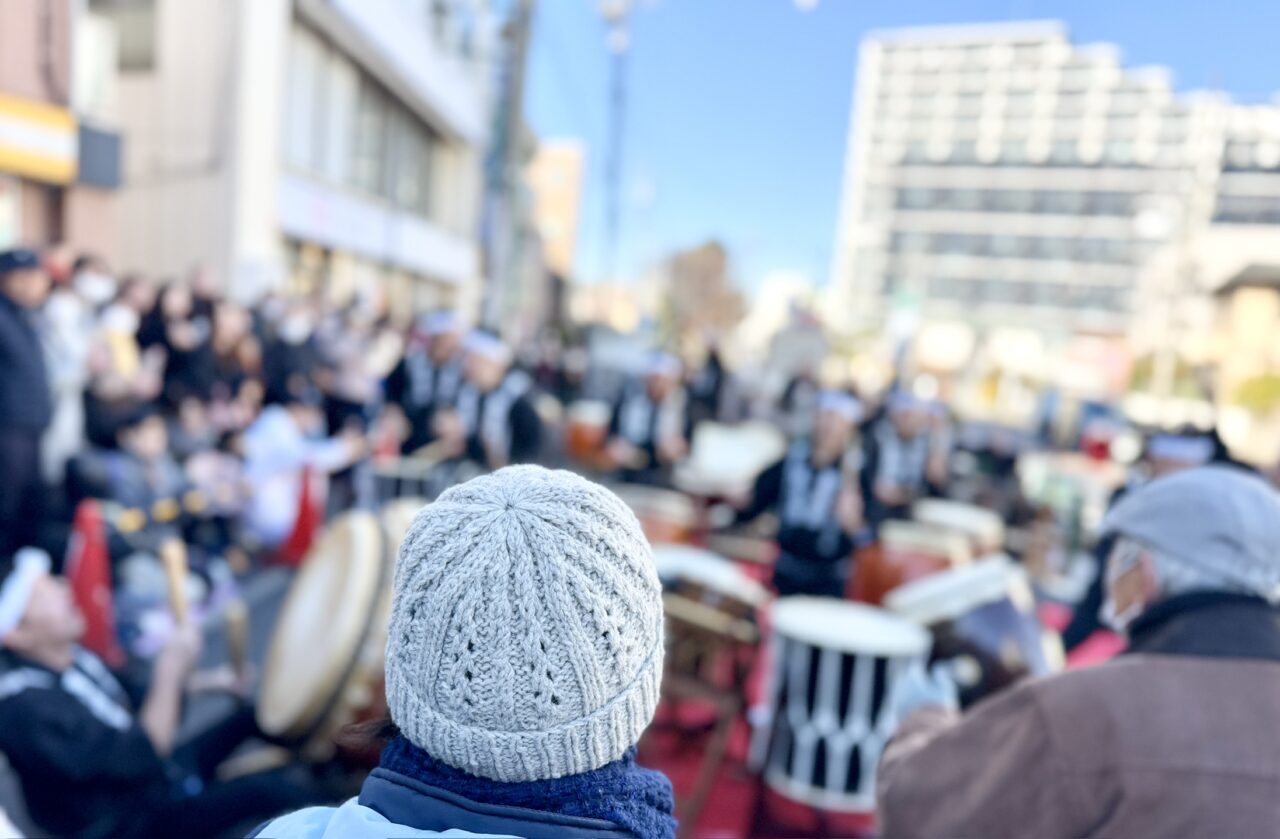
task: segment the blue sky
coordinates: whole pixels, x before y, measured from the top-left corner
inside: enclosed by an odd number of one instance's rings
[[[629,71],[621,274],[632,278],[669,251],[716,237],[730,247],[738,285],[751,292],[772,272],[799,272],[822,284],[829,271],[858,43],[867,30],[895,26],[1039,19],[1063,19],[1076,42],[1108,41],[1121,47],[1126,65],[1164,64],[1172,68],[1178,89],[1213,87],[1256,102],[1280,90],[1280,4],[1272,0],[1108,0],[896,0],[822,0],[815,11],[799,11],[791,0],[635,0]],[[577,137],[588,145],[588,180],[577,260],[578,275],[588,283],[601,278],[609,60],[596,0],[539,0],[530,57],[525,108],[532,127],[542,137]]]

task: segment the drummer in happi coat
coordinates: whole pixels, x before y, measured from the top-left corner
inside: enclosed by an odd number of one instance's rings
[[[774,583],[781,596],[801,594],[840,597],[844,591],[855,536],[863,528],[862,503],[849,450],[861,409],[857,399],[845,392],[832,390],[821,393],[811,436],[793,443],[784,458],[765,470],[757,479],[751,497],[741,502],[737,520],[747,522],[772,509],[781,518],[778,539],[781,552],[775,567]]]
[[[657,485],[669,485],[672,466],[687,456],[691,431],[686,393],[679,383],[682,367],[678,359],[668,353],[654,353],[648,361],[643,379],[628,383],[613,406],[606,451],[624,482]]]

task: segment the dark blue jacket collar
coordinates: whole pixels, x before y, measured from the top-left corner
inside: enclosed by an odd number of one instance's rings
[[[1134,621],[1129,630],[1130,642],[1127,653],[1179,655],[1219,658],[1261,659],[1280,662],[1280,610],[1258,597],[1224,592],[1200,591],[1172,597],[1155,605]]]
[[[611,822],[599,819],[567,816],[518,807],[484,804],[428,785],[400,773],[384,768],[376,768],[364,782],[358,803],[374,810],[392,822],[421,830],[444,831],[455,828],[477,833],[520,836],[529,839],[635,839],[635,835]]]

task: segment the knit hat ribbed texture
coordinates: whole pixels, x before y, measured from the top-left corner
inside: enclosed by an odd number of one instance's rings
[[[613,493],[574,474],[531,466],[512,466],[449,489],[417,515],[402,544],[397,564],[386,660],[386,689],[391,717],[405,736],[436,759],[474,775],[506,782],[542,780],[589,771],[619,759],[637,741],[656,710],[663,662],[663,614],[660,587],[648,543],[632,511]]]

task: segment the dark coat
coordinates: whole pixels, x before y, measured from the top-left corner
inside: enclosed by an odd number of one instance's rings
[[[52,403],[42,344],[30,314],[4,295],[0,293],[0,429],[41,434],[48,426],[52,417]]]

